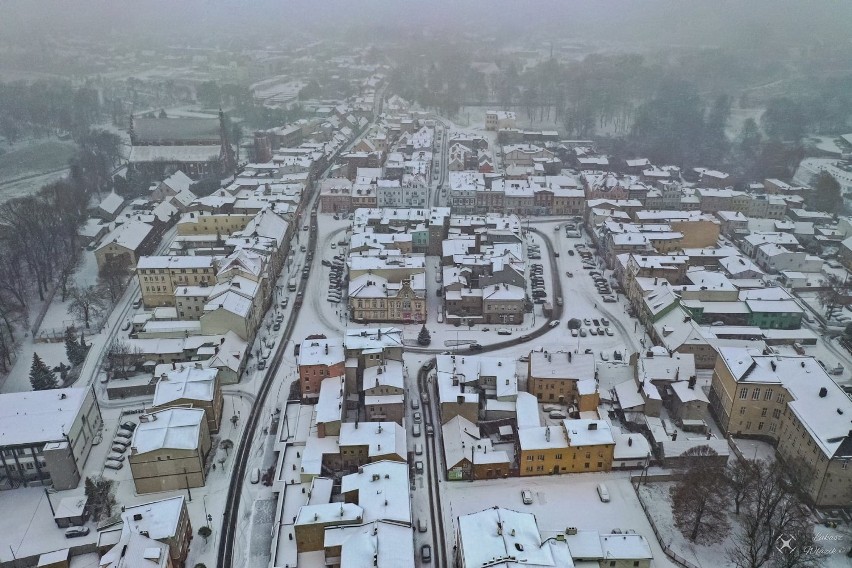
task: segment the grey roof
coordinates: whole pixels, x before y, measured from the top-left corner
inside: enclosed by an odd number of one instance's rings
[[[185,143],[195,142],[200,143],[218,143],[220,139],[220,126],[218,118],[136,118],[133,125],[135,140],[141,144],[163,141],[181,141]]]

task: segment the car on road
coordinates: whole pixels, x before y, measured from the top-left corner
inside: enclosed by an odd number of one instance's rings
[[[281,323],[276,321],[273,326],[273,331],[280,331],[281,327]]]
[[[132,324],[129,320],[125,322],[121,328],[121,331],[128,331],[130,328]]]
[[[302,228],[303,231],[308,231],[309,229],[309,225],[304,225]]]
[[[73,526],[66,529],[65,534],[65,538],[73,538],[85,536],[89,534],[90,528],[86,526]]]
[[[479,343],[475,343],[470,345],[469,350],[475,352],[481,351],[483,350],[483,346]]]
[[[132,307],[135,309],[141,308],[143,303],[141,298],[140,298],[138,299],[137,299],[133,302]]]
[[[513,332],[509,329],[505,328],[498,328],[496,331],[498,335],[511,335],[512,333]]]
[[[427,424],[426,427],[426,432],[427,436],[434,436],[434,428],[432,424]]]
[[[609,357],[606,353],[602,352],[600,354],[601,361],[609,361]]]
[[[426,522],[423,518],[419,518],[417,521],[418,532],[423,533],[427,532],[427,526]],[[415,448],[415,452],[417,448],[417,446],[416,445]],[[422,455],[422,448],[421,446],[421,452],[420,452]]]
[[[562,305],[563,307],[563,301],[562,297],[557,297],[556,300],[556,305],[561,307]]]
[[[280,304],[281,308],[285,308],[288,306],[289,302],[289,297],[285,297],[281,302]]]
[[[418,399],[416,397],[412,397],[410,404],[412,410],[417,410],[420,408],[420,404]]]
[[[572,278],[574,276],[572,272],[568,271],[567,270],[566,275],[567,277]]]
[[[431,563],[431,545],[427,544],[423,544],[421,548],[421,561],[424,563]]]
[[[549,323],[549,327],[551,328],[555,328],[556,327],[560,324],[560,320],[554,320]]]
[[[420,412],[414,412],[413,415],[413,419],[415,423],[421,423],[422,421],[422,416]]]
[[[531,337],[529,334],[525,334],[519,337],[520,341],[527,341],[531,339]]]
[[[420,423],[416,423],[412,425],[412,433],[414,437],[420,437],[422,432]]]
[[[527,489],[525,489],[521,491],[522,503],[528,505],[533,503],[533,496],[531,490]]]
[[[423,462],[419,460],[415,462],[415,472],[419,474],[423,474],[424,472],[424,467]]]
[[[328,298],[327,296],[327,301],[331,303],[341,303],[341,299],[339,297],[329,296]]]
[[[301,245],[300,247],[300,251],[302,252],[306,252],[307,250],[307,249],[306,245]]]
[[[608,295],[604,295],[602,299],[604,303],[613,303],[617,302],[616,298],[614,296]]]
[[[328,267],[332,266],[330,261],[326,259],[322,259],[321,262],[322,265]]]
[[[124,455],[120,452],[110,452],[107,456],[107,460],[112,460],[120,462],[124,460]]]

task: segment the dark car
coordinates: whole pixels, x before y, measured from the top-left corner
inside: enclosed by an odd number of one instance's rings
[[[133,432],[137,426],[137,424],[133,422],[129,421],[125,421],[127,422],[122,423],[120,427],[129,430]]]
[[[470,351],[474,352],[478,352],[483,350],[483,346],[481,344],[475,343],[471,345],[470,346]]]

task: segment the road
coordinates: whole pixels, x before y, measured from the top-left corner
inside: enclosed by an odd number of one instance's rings
[[[276,383],[275,378],[284,379],[278,375],[285,353],[302,309],[294,305],[286,324],[282,329],[276,350],[258,388],[257,399],[249,415],[239,443],[235,451],[234,465],[227,495],[217,554],[217,567],[244,566],[244,558],[234,555],[234,545],[238,530],[238,522],[241,517],[241,487],[244,482],[252,448],[250,442],[254,437],[262,416],[266,416],[265,409],[269,392]],[[318,229],[316,216],[310,215],[310,237],[307,249],[314,254],[314,262],[320,262],[317,258],[317,241]],[[319,204],[319,187],[318,183],[313,186],[305,211],[316,212]],[[304,298],[308,285],[317,278],[316,271],[312,270],[308,279],[300,279],[299,290]],[[368,125],[348,144],[339,150],[337,155],[348,151],[362,136]],[[319,179],[327,178],[336,154],[329,162],[329,167],[320,175]],[[384,86],[377,95],[377,110],[381,109]],[[298,263],[294,261],[293,275]]]
[[[441,420],[436,405],[438,399],[436,390],[431,389],[432,382],[428,380],[429,367],[425,365],[420,367],[417,378],[418,392],[427,394],[429,402],[422,404],[424,424],[424,431],[430,427],[434,428],[435,435],[426,435],[426,441],[425,445],[426,455],[425,474],[428,493],[430,517],[430,526],[432,537],[432,551],[433,561],[436,566],[450,566],[452,559],[448,559],[446,541],[448,536],[444,528],[444,518],[441,500],[441,485],[445,480],[441,454],[437,439],[440,434]]]

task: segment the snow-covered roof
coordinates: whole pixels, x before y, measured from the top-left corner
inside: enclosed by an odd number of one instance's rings
[[[541,426],[541,418],[538,405],[538,399],[533,395],[523,391],[517,393],[517,397],[515,401],[515,406],[517,426],[519,430],[527,428],[536,428]]]
[[[444,446],[445,465],[449,468],[456,467],[464,458],[474,464],[497,463],[504,463],[508,464],[512,461],[504,450],[494,451],[490,440],[487,436],[481,436],[480,428],[459,414],[442,426],[442,438]]]
[[[164,145],[162,146],[132,146],[128,160],[131,163],[160,162],[205,162],[217,160],[221,149],[220,145],[180,145],[172,146]]]
[[[136,251],[149,235],[153,229],[153,226],[143,221],[134,218],[120,225],[103,239],[97,250],[100,250],[114,243],[131,251]]]
[[[689,381],[676,381],[669,385],[677,398],[682,402],[700,402],[709,403],[709,400],[700,387],[689,388]]]
[[[650,547],[644,536],[637,534],[623,533],[619,534],[600,535],[600,541],[604,559],[616,560],[629,560],[652,559],[653,557]]]
[[[339,438],[339,446],[368,446],[368,457],[379,457],[392,454],[402,457],[406,456],[406,432],[397,422],[365,422],[360,424],[352,423],[342,423]]]
[[[214,399],[216,379],[219,370],[212,368],[203,368],[200,362],[195,365],[181,365],[175,370],[168,372],[160,378],[156,386],[153,402],[153,406],[161,406],[178,400],[185,399],[203,401],[210,401]]]
[[[596,362],[594,354],[577,354],[566,351],[534,351],[530,353],[529,370],[529,376],[538,379],[560,379],[577,380],[594,378]]]
[[[86,388],[67,388],[59,389],[0,394],[0,447],[19,445],[35,445],[47,442],[64,441],[79,413],[90,390]]]
[[[181,513],[184,507],[184,495],[168,498],[133,506],[125,506],[121,515],[125,528],[136,534],[147,532],[149,538],[157,540],[168,539],[177,535],[180,525]]]
[[[411,524],[411,503],[409,492],[408,464],[396,461],[380,460],[360,467],[356,473],[346,475],[341,478],[341,493],[345,495],[351,492],[357,492],[357,497],[355,501],[363,510],[363,521],[388,520]]]
[[[200,435],[201,425],[205,418],[205,410],[198,408],[170,408],[147,414],[147,421],[141,420],[134,433],[131,445],[132,455],[148,453],[162,449],[175,449],[192,450],[198,448],[200,441]]]
[[[383,364],[365,368],[363,371],[363,380],[362,382],[364,390],[382,386],[387,386],[399,389],[404,389],[403,374],[403,365],[401,361],[387,360]]]
[[[338,377],[328,377],[321,382],[319,398],[315,407],[316,417],[316,423],[321,424],[341,421],[344,411],[343,407],[345,392],[345,376]]]
[[[562,421],[571,446],[607,445],[615,443],[611,430],[610,424],[605,420],[579,419],[566,419]]]
[[[559,545],[553,541],[544,543],[533,514],[518,512],[498,507],[494,507],[482,511],[458,517],[459,552],[462,556],[462,564],[469,567],[496,566],[507,568],[515,566],[523,566],[531,568],[558,567],[573,567],[573,563],[564,548],[559,551]]]
[[[339,502],[341,503],[331,503],[310,505],[306,505],[301,507],[294,523],[296,525],[302,525],[340,523],[349,523],[360,522],[363,514],[363,509],[356,504]]]
[[[344,362],[345,358],[342,341],[338,338],[317,338],[315,339],[305,339],[302,343],[299,351],[298,362],[299,366],[316,365],[330,366]]]
[[[403,333],[402,329],[394,327],[379,327],[375,328],[367,328],[347,329],[345,334],[344,341],[346,350],[357,350],[361,351],[368,350],[382,350],[388,348],[402,347],[403,343]]]
[[[411,536],[411,527],[393,522],[375,521],[368,524],[356,526],[330,526],[325,529],[323,545],[326,549],[339,546],[340,550],[339,564],[340,568],[363,568],[368,565],[374,568],[415,568],[415,558],[414,541]]]
[[[144,256],[140,258],[137,265],[137,269],[197,269],[212,268],[215,262],[214,258],[209,256],[181,255],[182,256],[171,255],[166,256]]]

